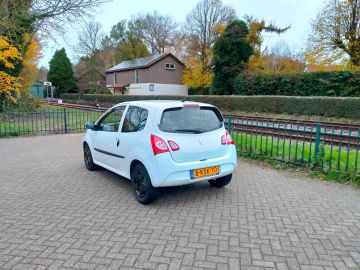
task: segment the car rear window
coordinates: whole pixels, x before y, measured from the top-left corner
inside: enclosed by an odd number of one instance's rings
[[[223,125],[223,119],[218,109],[213,107],[200,106],[202,107],[180,107],[172,108],[164,110],[160,121],[159,128],[161,131],[175,133],[187,133],[198,134],[207,132],[215,130],[221,128]]]

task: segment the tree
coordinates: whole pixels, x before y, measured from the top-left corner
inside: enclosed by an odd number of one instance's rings
[[[38,33],[39,35],[52,37],[54,31],[59,32],[63,32],[64,26],[70,23],[76,23],[81,19],[86,17],[106,0],[73,0],[69,1],[59,0],[7,0],[0,3],[0,29],[10,37],[17,37],[19,32],[22,33],[20,37],[25,33]],[[31,27],[33,31],[29,31]]]
[[[42,66],[41,66],[38,71],[37,78],[37,80],[42,81],[43,81],[43,82],[47,80],[47,75],[49,70],[46,67]]]
[[[141,39],[143,40],[150,50],[152,54],[159,53],[164,53],[166,49],[167,49],[173,46],[173,39],[177,32],[176,30],[178,26],[169,16],[159,14],[156,10],[152,13],[149,13],[145,15],[140,15],[129,23],[129,27],[132,32],[138,33]]]
[[[312,49],[308,49],[305,54],[306,72],[317,71],[340,71],[350,69],[348,57],[344,57],[344,53],[342,51],[338,50],[330,55],[324,55],[324,48],[316,48]],[[352,68],[356,68],[353,65]]]
[[[184,29],[188,37],[191,41],[191,47],[193,51],[192,55],[198,54],[204,68],[204,71],[211,68],[211,59],[208,58],[208,50],[213,48],[214,45],[220,34],[219,29],[235,19],[236,18],[235,11],[232,7],[223,4],[221,0],[201,0],[187,16]]]
[[[66,54],[65,48],[60,49],[62,50],[57,50],[54,54],[53,58],[49,61],[49,67],[50,67],[47,78],[56,88],[58,94],[76,90],[77,86],[76,87],[76,82],[74,77],[71,63],[69,59]]]
[[[19,92],[20,85],[16,76],[17,74],[16,70],[16,66],[22,61],[20,52],[11,43],[6,37],[0,36],[0,100],[2,107],[5,101],[15,102],[17,96]]]
[[[263,43],[263,39],[262,32],[269,33],[275,33],[280,35],[290,29],[290,25],[284,28],[280,28],[272,23],[267,24],[264,19],[259,20],[251,16],[245,16],[245,20],[247,24],[249,31],[246,37],[246,41],[252,46],[254,50],[254,54],[251,56],[247,65],[247,72],[257,72],[265,70],[264,64],[264,60],[262,57],[261,47]]]
[[[270,53],[266,53],[262,56],[264,67],[264,72],[269,73],[296,73],[303,72],[305,68],[305,62],[303,58],[303,54],[301,53],[296,54],[292,53],[292,52],[287,44],[283,42],[279,42],[272,47]]]
[[[107,46],[115,47],[119,45],[121,43],[125,42],[127,38],[127,32],[129,31],[126,20],[121,20],[116,24],[112,26],[110,33],[110,37],[107,37],[105,38],[109,40],[107,41],[103,40],[109,45]]]
[[[219,94],[233,94],[233,83],[236,76],[245,70],[246,64],[249,58],[253,53],[253,49],[247,41],[246,38],[249,32],[245,21],[235,20],[227,26],[224,33],[218,39],[214,47],[214,81],[213,83],[214,93]]]
[[[213,74],[212,70],[208,70],[204,71],[204,68],[201,61],[198,58],[194,57],[190,57],[185,60],[184,65],[185,63],[185,67],[182,79],[183,84],[190,88],[195,89],[196,89],[200,92],[205,91],[203,90],[208,89],[211,87],[213,78]]]
[[[102,30],[101,24],[97,22],[90,21],[85,23],[84,30],[79,34],[78,39],[79,39],[77,51],[82,55],[81,61],[83,61],[85,69],[77,76],[84,78],[88,81],[91,88],[98,90],[99,88],[98,81],[103,80],[104,74],[104,64],[102,60],[102,56],[101,52],[102,46],[102,42],[104,38],[104,34]]]
[[[35,21],[34,17],[30,13],[31,5],[32,1],[28,0],[19,1],[15,0],[9,0],[5,1],[0,1],[0,36],[6,36],[9,41],[15,46],[19,48],[23,47],[25,51],[27,46],[23,46],[24,42],[24,35],[27,33],[33,33],[35,30]]]
[[[33,37],[33,41],[29,43],[23,57],[23,68],[20,74],[20,80],[21,86],[20,90],[22,95],[28,93],[29,89],[35,81],[37,77],[38,72],[38,68],[37,66],[40,56],[41,58],[41,52],[40,54],[41,47],[38,41],[34,38]],[[24,40],[27,44],[31,38],[30,34],[25,34]]]
[[[97,7],[107,0],[105,0],[43,0],[4,0],[0,2],[0,36],[4,36],[21,55],[13,69],[8,74],[18,79],[24,65],[23,61],[27,59],[26,54],[29,52],[28,47],[39,39],[53,37],[54,32],[60,33],[64,32],[64,26],[70,23],[74,23],[87,16]],[[25,39],[27,35],[31,38]]]
[[[117,59],[119,63],[120,62],[126,60],[130,60],[142,57],[148,56],[149,52],[147,48],[140,38],[133,34],[129,32],[126,39],[123,43],[119,44],[115,50],[115,59]]]
[[[317,58],[317,63],[327,62],[331,64],[336,64],[343,61],[344,59],[348,59],[352,67],[360,67],[360,0],[327,0],[322,8],[319,12],[312,26],[312,33],[309,38],[309,52]]]
[[[112,27],[109,39],[108,44],[114,48],[114,52],[115,64],[125,60],[130,60],[135,59],[140,57],[144,57],[149,55],[149,51],[144,43],[141,38],[142,33],[139,33],[139,30],[134,27],[133,22],[126,22],[126,20],[123,20],[118,23]]]

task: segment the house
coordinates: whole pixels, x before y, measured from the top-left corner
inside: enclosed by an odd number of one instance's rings
[[[182,76],[184,68],[184,64],[171,53],[166,53],[162,54],[158,54],[132,60],[124,61],[106,71],[106,85],[110,90],[114,94],[145,95],[187,95],[187,87],[182,84]]]
[[[35,96],[36,97],[44,98],[45,96],[45,92],[44,94],[45,88],[44,83],[38,80],[36,80],[31,86],[29,90],[30,90],[31,95]]]
[[[98,68],[97,67],[93,68],[90,69],[86,68],[86,64],[84,60],[80,60],[76,66],[74,68],[74,73],[77,83],[78,92],[82,94],[95,92],[100,89],[106,88],[106,78],[105,73]]]

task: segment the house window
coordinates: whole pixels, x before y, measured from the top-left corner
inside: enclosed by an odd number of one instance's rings
[[[154,84],[149,84],[149,91],[154,91]]]
[[[165,69],[170,70],[175,70],[175,64],[166,63],[165,65]]]
[[[135,83],[139,83],[139,70],[135,70]]]
[[[114,73],[114,84],[117,84],[117,75],[118,74]]]

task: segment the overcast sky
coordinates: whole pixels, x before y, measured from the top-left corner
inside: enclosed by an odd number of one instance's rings
[[[318,10],[322,5],[325,0],[223,0],[223,2],[234,7],[239,18],[241,18],[246,15],[251,15],[255,17],[275,24],[281,27],[291,26],[290,30],[280,36],[276,35],[269,35],[265,34],[265,39],[264,44],[270,48],[279,43],[285,43],[294,51],[298,51],[304,48],[309,33],[311,29],[311,22],[314,18]],[[94,14],[94,20],[101,23],[105,33],[109,33],[111,27],[119,21],[125,19],[130,19],[134,14],[152,12],[156,10],[163,14],[170,16],[179,23],[184,23],[186,16],[191,10],[197,2],[197,0],[126,0],[114,0],[102,5]],[[81,25],[73,29],[70,25],[64,35],[58,37],[56,42],[51,41],[44,47],[43,57],[40,62],[40,66],[47,66],[55,50],[65,48],[73,64],[77,61],[74,49],[77,43],[77,33],[81,32]]]

